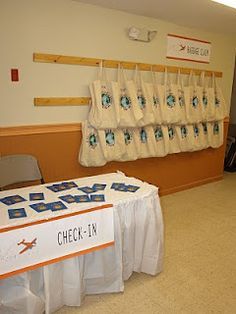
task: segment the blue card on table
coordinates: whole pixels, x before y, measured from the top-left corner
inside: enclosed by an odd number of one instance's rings
[[[77,187],[77,184],[75,182],[71,181],[66,181],[68,182],[63,182],[61,183],[69,189]]]
[[[49,209],[52,211],[54,211],[67,209],[67,207],[60,201],[56,202],[53,202],[45,204],[49,207]]]
[[[29,196],[30,201],[44,200],[44,193],[30,193]]]
[[[95,189],[88,186],[83,187],[77,189],[80,190],[83,192],[88,194],[96,192],[96,190]]]
[[[74,196],[70,195],[65,195],[63,196],[59,196],[59,198],[63,201],[68,202],[66,203],[71,203],[76,202],[76,200]]]
[[[37,212],[42,212],[50,209],[49,206],[46,206],[48,205],[42,202],[40,203],[39,203],[31,205],[29,206],[32,208]]]
[[[25,199],[19,195],[13,195],[11,196],[5,197],[1,199],[0,200],[0,201],[6,205],[13,205],[13,204],[25,201],[27,200]]]
[[[100,190],[104,190],[106,188],[106,184],[95,183],[92,187],[93,189],[97,191]]]
[[[76,200],[76,203],[89,202],[90,202],[90,199],[88,195],[76,195],[74,196]]]
[[[63,191],[69,189],[67,186],[61,183],[59,184],[54,184],[53,186],[57,188],[59,192],[60,191]]]
[[[8,214],[10,219],[20,218],[27,217],[27,215],[24,208],[21,208],[17,209],[8,209]]]
[[[53,185],[45,187],[54,192],[59,192],[60,191],[58,187],[59,186]]]
[[[126,188],[127,186],[127,191],[130,192],[135,192],[141,187],[132,185],[127,185]]]
[[[128,190],[127,191],[127,187],[125,184],[123,185],[118,186],[115,190],[118,191],[127,192]]]
[[[91,202],[104,202],[105,200],[105,196],[102,194],[96,194],[98,195],[94,194],[90,196]]]
[[[113,184],[112,182],[111,189],[113,189],[117,190],[119,187],[124,186],[126,185],[123,183],[118,183],[114,182]]]

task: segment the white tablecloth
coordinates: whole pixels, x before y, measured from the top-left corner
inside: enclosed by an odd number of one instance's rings
[[[89,254],[73,258],[5,279],[0,280],[0,313],[20,313],[25,314],[52,313],[64,305],[73,306],[79,306],[85,294],[94,294],[124,291],[124,281],[130,277],[133,271],[155,275],[162,271],[163,257],[163,222],[157,187],[143,182],[134,178],[130,178],[121,173],[109,174],[73,180],[80,186],[91,186],[95,183],[106,183],[105,197],[107,202],[114,204],[114,219],[115,245]],[[126,184],[139,185],[140,189],[134,193],[115,191],[109,188],[113,182],[122,182]],[[0,192],[0,198],[8,195],[19,194],[23,196],[32,192],[42,191],[42,186]],[[17,219],[8,220],[7,211],[1,206],[0,217],[1,227],[9,226],[22,223]],[[37,213],[29,210],[24,222],[34,221],[45,217],[45,213]],[[78,211],[101,203],[78,204]],[[61,192],[60,195],[73,194],[80,194],[75,190]],[[54,201],[55,193],[50,191],[46,198],[51,197],[50,201]],[[61,215],[61,213],[51,212],[49,216]],[[75,210],[72,205],[67,208],[68,212]]]

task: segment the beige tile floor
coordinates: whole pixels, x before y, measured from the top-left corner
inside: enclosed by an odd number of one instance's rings
[[[56,314],[67,314],[84,313],[88,314],[125,313],[129,314],[136,313],[154,313],[167,314],[171,313],[202,314],[218,313],[227,314],[236,314],[236,174],[225,173],[224,180],[162,197],[161,199],[165,228],[165,249],[164,270],[160,275],[153,277],[148,275],[134,273],[130,279],[125,283],[125,289],[124,293],[91,296],[86,296],[82,307],[63,307]]]

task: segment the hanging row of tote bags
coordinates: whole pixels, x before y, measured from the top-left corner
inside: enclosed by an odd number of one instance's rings
[[[207,85],[203,72],[200,77],[200,84],[196,82],[195,76],[190,72],[188,85],[184,86],[181,74],[178,73],[176,83],[171,82],[166,70],[164,74],[164,83],[158,84],[155,73],[152,73],[152,82],[148,83],[143,81],[141,73],[136,68],[134,79],[127,80],[123,68],[118,68],[118,81],[109,81],[104,70],[101,65],[100,69],[99,78],[90,85],[92,103],[88,118],[83,124],[82,129],[83,138],[79,156],[80,163],[85,166],[100,166],[111,160],[122,161],[133,160],[141,158],[164,156],[171,153],[204,149],[208,147],[219,147],[223,142],[223,119],[226,115],[224,98],[213,74]]]
[[[105,165],[108,161],[126,161],[135,160],[140,158],[157,157],[162,157],[168,154],[190,151],[195,151],[211,147],[216,148],[222,145],[223,141],[223,120],[215,122],[207,122],[195,124],[175,125],[151,125],[139,128],[121,129],[104,129],[98,130],[94,128],[85,120],[82,124],[82,132],[83,136],[79,159],[81,164],[88,167]]]

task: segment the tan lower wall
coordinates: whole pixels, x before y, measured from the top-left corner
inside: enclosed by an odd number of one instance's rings
[[[7,128],[1,128],[0,145],[0,151],[2,155],[22,153],[32,154],[38,158],[45,182],[50,182],[105,173],[113,172],[119,170],[126,174],[156,185],[160,187],[160,194],[166,194],[221,179],[223,175],[223,164],[227,130],[228,128],[228,120],[225,120],[224,126],[225,130],[225,142],[223,146],[217,149],[208,149],[196,152],[175,154],[169,155],[163,158],[150,158],[129,162],[112,162],[102,167],[90,168],[83,167],[78,163],[77,158],[81,140],[81,132],[79,124],[64,125],[54,126],[56,125]]]

